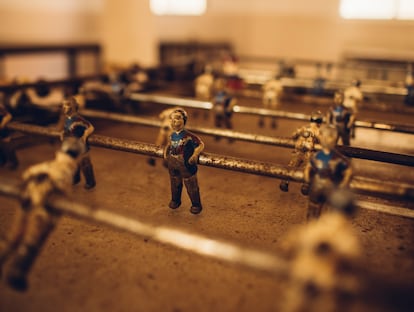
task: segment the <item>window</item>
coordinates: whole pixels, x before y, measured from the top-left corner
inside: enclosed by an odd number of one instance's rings
[[[412,0],[399,0],[399,8],[397,12],[397,18],[400,19],[409,19],[413,20],[414,18],[414,1]]]
[[[205,13],[206,9],[206,0],[150,0],[150,7],[152,12],[156,15],[201,15]]]
[[[414,19],[414,0],[341,0],[340,5],[340,16],[346,19]]]

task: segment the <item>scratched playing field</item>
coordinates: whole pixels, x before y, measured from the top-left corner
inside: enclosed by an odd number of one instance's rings
[[[0,311],[115,311],[277,311],[280,307],[281,295],[286,286],[284,281],[276,277],[197,255],[123,232],[115,231],[105,226],[63,217],[55,231],[47,242],[30,275],[28,293],[20,294],[7,288],[3,282],[0,286]],[[300,185],[292,182],[289,193],[279,191],[279,180],[241,173],[200,166],[198,175],[204,211],[196,216],[189,213],[190,203],[184,190],[182,207],[174,211],[168,208],[170,194],[168,173],[158,158],[155,167],[148,166],[146,157],[92,146],[91,155],[97,181],[96,189],[86,191],[81,184],[74,187],[73,198],[93,208],[103,209],[155,225],[163,225],[261,250],[277,252],[286,233],[305,221],[307,199],[300,194]],[[363,210],[353,219],[353,226],[362,244],[367,267],[382,274],[390,274],[397,280],[414,280],[414,220]],[[290,149],[240,142],[229,143],[226,139],[216,141],[213,137],[202,136],[208,152],[287,165],[291,153]],[[411,135],[357,129],[357,139],[352,142],[355,146],[414,155]],[[390,181],[414,184],[413,168],[354,159],[355,174]],[[98,134],[153,143],[158,129],[91,119]],[[270,129],[270,120],[266,120],[266,128],[258,128],[258,117],[234,115],[234,130],[269,135],[288,136],[304,122],[279,120],[277,129]],[[1,167],[0,176],[15,181],[27,166],[52,158],[58,144],[44,143],[18,150],[21,166],[15,173]],[[19,203],[14,200],[0,196],[0,233],[5,232]],[[360,118],[407,123],[412,122],[410,115],[363,111]],[[213,117],[204,118],[203,112],[190,109],[188,125],[213,127]],[[164,107],[146,103],[137,107],[137,114],[154,119]],[[309,113],[316,107],[295,102],[286,102],[282,106],[283,110]],[[414,208],[410,202],[374,199],[361,196],[358,198],[393,206]],[[384,306],[371,306],[362,302],[358,307],[361,311],[376,311],[389,309]],[[260,106],[259,99],[239,99],[239,105]],[[317,106],[323,112],[328,106]]]

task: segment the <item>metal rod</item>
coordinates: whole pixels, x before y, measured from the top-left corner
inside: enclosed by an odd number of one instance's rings
[[[349,146],[339,145],[335,148],[344,155],[348,157],[355,158],[370,160],[389,163],[407,166],[414,166],[414,156],[411,155],[394,153],[379,151],[362,148],[355,147]]]
[[[299,65],[313,66],[320,65],[325,67],[330,66],[333,68],[348,69],[355,69],[378,70],[382,70],[403,72],[407,71],[406,67],[399,66],[399,69],[395,66],[383,64],[379,65],[374,65],[368,64],[361,62],[357,62],[353,61],[345,63],[346,62],[337,62],[321,60],[301,59],[290,59],[256,55],[238,55],[238,58],[242,64],[243,62],[264,63],[272,63],[276,65],[281,62],[284,64],[287,62],[287,64],[292,66]]]
[[[129,98],[135,101],[141,101],[150,102],[168,105],[185,107],[209,110],[213,107],[213,103],[206,101],[202,101],[191,99],[180,98],[168,96],[149,94],[134,93]],[[310,115],[299,113],[281,111],[259,108],[235,105],[232,110],[237,113],[269,117],[275,117],[294,120],[305,121],[310,121]],[[357,120],[355,122],[355,126],[361,128],[365,128],[386,131],[399,132],[403,133],[414,134],[414,125],[394,124],[383,122]]]
[[[391,182],[358,176],[354,176],[351,182],[350,187],[360,193],[367,194],[375,194],[385,196],[399,197],[409,199],[414,199],[414,188],[412,184],[399,183]]]
[[[48,207],[67,214],[73,217],[106,225],[112,228],[130,233],[140,237],[150,238],[152,240],[201,255],[256,270],[282,276],[288,273],[288,262],[276,254],[245,247],[232,243],[221,240],[212,239],[201,235],[189,233],[181,230],[165,226],[156,226],[134,219],[102,209],[96,209],[63,197],[55,195],[50,197],[47,203]],[[15,185],[9,183],[0,183],[0,194],[16,198],[20,197],[19,188]]]
[[[150,102],[168,105],[175,105],[183,107],[187,107],[201,109],[210,110],[213,108],[213,104],[208,101],[202,101],[193,99],[177,98],[168,96],[152,94],[136,93],[132,93],[129,98],[135,101],[141,101]]]
[[[250,160],[228,156],[218,155],[210,153],[202,153],[199,158],[199,164],[212,167],[281,179],[287,179],[298,182],[304,182],[303,171],[272,163]],[[163,148],[156,145],[137,141],[110,137],[94,134],[89,137],[88,141],[91,145],[127,152],[163,158]],[[414,188],[410,185],[399,183],[393,183],[359,177],[354,177],[350,186],[356,191],[376,195],[384,195],[397,197],[401,197],[405,199],[410,199],[414,198]],[[9,129],[26,133],[51,137],[59,137],[60,132],[52,129],[38,126],[12,122],[7,125]]]
[[[363,84],[361,87],[361,91],[365,94],[377,94],[390,95],[407,96],[407,89],[402,87],[383,86],[375,85],[369,85]],[[304,87],[310,89],[314,89],[314,79],[308,78],[282,78],[281,80],[283,87],[289,87],[293,88]],[[327,80],[324,86],[324,90],[330,90],[334,91],[336,90],[343,89],[349,86],[349,81],[339,81]]]
[[[243,141],[277,146],[291,148],[295,146],[295,141],[289,138],[277,137],[273,137],[261,135],[238,132],[230,130],[202,127],[196,127],[186,126],[187,129],[193,132],[212,136],[216,136]],[[158,120],[123,114],[86,109],[82,109],[80,112],[84,117],[98,118],[115,121],[160,128],[161,124]]]
[[[371,210],[373,211],[380,212],[391,215],[414,219],[414,210],[399,207],[395,207],[380,203],[375,202],[375,203],[364,201],[360,200],[356,201],[356,206],[361,209]]]
[[[281,137],[273,137],[255,134],[244,133],[235,131],[201,127],[193,127],[187,126],[187,129],[196,133],[233,139],[254,143],[290,148],[295,147],[295,142],[293,139]],[[409,166],[414,166],[414,156],[394,153],[385,152],[347,146],[338,146],[337,149],[343,154],[348,157],[357,158],[390,163]],[[80,112],[83,116],[95,118],[101,118],[109,120],[154,127],[161,127],[161,121],[136,116],[85,109]]]

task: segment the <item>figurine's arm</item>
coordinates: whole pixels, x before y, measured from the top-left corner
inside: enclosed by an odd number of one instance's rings
[[[349,120],[347,124],[347,128],[349,129],[353,127],[355,120],[356,119],[355,114],[351,114]]]
[[[189,158],[189,162],[190,164],[194,164],[197,163],[198,158],[201,153],[204,149],[204,144],[201,140],[200,143],[196,148],[195,148],[193,153],[191,157]]]
[[[8,123],[11,121],[12,117],[12,115],[11,114],[7,112],[5,116],[4,115],[0,125],[0,129],[6,128],[5,127],[7,124]]]
[[[232,113],[233,112],[233,108],[236,104],[237,103],[237,99],[233,98],[232,98],[228,107],[228,112]]]
[[[299,127],[301,128],[297,128],[293,133],[291,137],[292,139],[296,140],[300,135],[303,129],[303,127]]]
[[[39,173],[43,173],[47,174],[49,168],[47,163],[39,163],[41,164],[37,164],[33,165],[24,171],[23,175],[22,176],[23,180],[25,181],[29,179],[34,176],[41,174]]]
[[[164,159],[168,159],[167,158],[168,151],[171,145],[170,141],[168,141],[168,142],[165,146],[163,153],[163,155]]]
[[[344,171],[343,176],[343,178],[339,186],[341,187],[345,187],[349,185],[350,181],[351,180],[353,171],[351,166],[350,166]]]
[[[355,97],[357,101],[362,101],[364,97],[362,92],[359,90],[357,91],[359,92],[357,92]]]
[[[86,142],[87,138],[93,133],[95,128],[94,128],[92,124],[90,124],[89,127],[86,128],[83,134],[82,138],[83,142]]]

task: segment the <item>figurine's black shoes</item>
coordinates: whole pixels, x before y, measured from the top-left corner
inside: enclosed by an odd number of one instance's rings
[[[156,162],[155,158],[150,157],[149,159],[148,157],[147,163],[151,166],[155,166],[156,164]]]
[[[306,196],[307,195],[309,194],[310,189],[310,185],[308,183],[304,183],[301,188],[301,193]]]
[[[84,186],[85,189],[90,189],[95,187],[96,185],[96,183],[94,182],[89,184],[87,182]]]
[[[23,292],[27,290],[28,286],[26,277],[24,274],[17,271],[13,271],[15,272],[10,272],[7,277],[7,281],[10,286],[11,287],[16,290],[19,291]]]
[[[288,192],[289,188],[289,186],[288,182],[284,181],[283,180],[280,184],[280,186],[279,186],[281,191],[286,192]]]
[[[173,209],[177,209],[179,206],[180,208],[181,202],[176,202],[172,200],[171,200],[169,204],[169,208]]]
[[[192,214],[199,214],[202,210],[201,204],[200,206],[191,206],[190,211]]]

